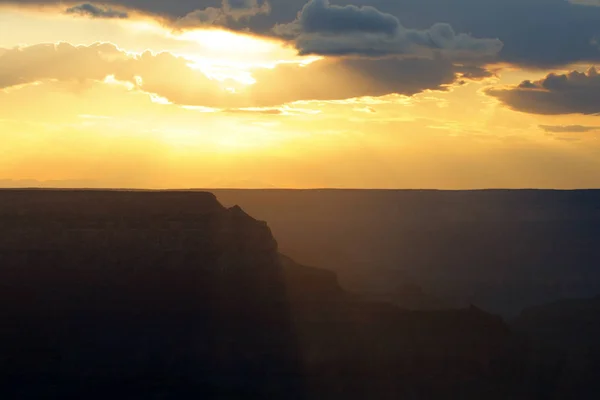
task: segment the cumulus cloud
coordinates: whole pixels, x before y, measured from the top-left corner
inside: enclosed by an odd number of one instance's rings
[[[21,48],[7,49],[0,56],[0,89],[47,79],[82,81],[88,79],[102,80],[109,74],[111,64],[115,64],[126,60],[127,56],[111,44],[99,44],[91,46],[80,46],[76,47],[65,43],[58,44],[42,44]]]
[[[66,10],[66,13],[73,14],[83,15],[96,18],[115,18],[124,19],[129,17],[128,13],[124,11],[117,10],[109,7],[101,6],[97,6],[93,4],[88,3],[84,3],[76,6],[71,7]]]
[[[190,60],[167,53],[154,54],[149,52],[138,55],[127,54],[111,44],[97,44],[89,46],[76,46],[61,44],[44,44],[0,51],[0,89],[36,82],[55,80],[78,84],[90,81],[105,81],[107,76],[112,76],[111,81],[124,82],[130,90],[139,90],[178,105],[221,108],[273,107],[300,100],[340,100],[364,96],[381,96],[394,93],[412,95],[427,90],[444,90],[462,76],[463,72],[449,61],[441,58],[434,59],[416,58],[409,59],[389,58],[383,60],[369,59],[326,59],[304,66],[293,64],[281,64],[272,69],[257,69],[252,72],[257,82],[253,85],[242,87],[235,95],[226,90],[228,84],[210,79],[200,71],[190,67]]]
[[[218,83],[210,79],[200,72],[189,67],[189,61],[168,53],[155,54],[148,52],[136,56],[125,53],[113,45],[100,43],[88,46],[75,46],[65,43],[58,44],[43,44],[7,50],[0,58],[0,89],[36,82],[55,81],[71,82],[78,87],[90,81],[104,81],[110,76],[112,81],[124,82],[132,89],[144,91],[175,102],[181,100],[192,103],[224,104],[228,94],[222,90]]]
[[[225,14],[237,20],[261,14],[267,14],[271,11],[270,4],[265,0],[223,0],[222,5],[222,9]]]
[[[597,45],[593,45],[593,39],[600,37],[600,8],[587,6],[564,0],[454,0],[450,2],[446,0],[421,0],[409,1],[386,2],[385,10],[398,16],[401,22],[417,27],[441,21],[449,22],[458,32],[467,32],[476,37],[498,37],[505,44],[499,56],[500,60],[516,65],[541,68],[550,68],[567,65],[577,62],[595,63],[600,60],[600,52]]]
[[[456,65],[455,67],[457,72],[459,73],[461,78],[470,80],[477,81],[487,78],[493,77],[495,76],[494,72],[482,67],[471,65]]]
[[[415,55],[424,54],[431,55],[434,50],[448,55],[469,57],[492,56],[501,51],[503,44],[499,39],[479,39],[463,33],[457,34],[449,24],[437,23],[425,30],[408,29],[401,25],[397,17],[369,6],[359,7],[351,5],[345,6],[330,5],[329,0],[311,0],[298,15],[296,20],[290,23],[275,25],[274,32],[284,37],[293,38],[300,54],[381,56],[390,55]]]
[[[271,10],[269,2],[265,0],[222,0],[221,7],[207,7],[203,9],[198,9],[190,12],[176,21],[176,25],[180,27],[190,27],[206,25],[213,25],[228,26],[230,21],[239,21],[263,14],[269,14]]]
[[[380,12],[376,8],[369,6],[358,7],[353,5],[343,6],[330,5],[329,0],[312,0],[305,5],[295,21],[290,23],[276,26],[275,31],[283,35],[295,35],[303,33],[312,34],[342,34],[363,33],[395,35],[400,27],[398,19],[392,15]]]
[[[485,91],[490,95],[495,97],[511,108],[516,110],[530,113],[551,115],[566,114],[600,114],[600,74],[592,67],[585,73],[574,71],[567,74],[550,74],[541,80],[535,81],[526,80],[516,86],[505,88],[492,88]]]
[[[594,126],[572,125],[539,125],[540,128],[545,131],[551,133],[582,133],[599,130],[600,126]]]
[[[225,25],[227,20],[226,16],[221,8],[207,7],[207,8],[199,10],[192,11],[176,21],[176,25],[183,28],[188,27],[193,27],[207,25]]]

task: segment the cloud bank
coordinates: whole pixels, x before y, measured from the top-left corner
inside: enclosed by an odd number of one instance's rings
[[[180,27],[204,26],[208,24],[224,26],[230,29],[267,35],[278,35],[294,33],[289,39],[305,36],[298,42],[300,49],[307,52],[372,54],[377,53],[404,53],[407,47],[414,49],[415,44],[429,48],[443,48],[481,53],[494,52],[501,41],[503,45],[497,57],[501,61],[526,67],[549,68],[584,62],[593,63],[600,62],[600,7],[595,7],[597,0],[404,0],[400,1],[380,0],[338,0],[334,6],[324,1],[290,0],[228,0],[104,0],[98,3],[88,3],[118,9],[122,8],[158,17]],[[0,0],[0,3],[29,5],[36,4],[59,4],[54,0]]]
[[[64,10],[94,18],[129,18],[143,12],[179,29],[211,25],[284,38],[302,54],[314,54],[331,58],[302,69],[296,66],[279,66],[273,72],[253,71],[254,76],[263,79],[235,98],[222,94],[222,87],[211,81],[204,82],[198,71],[189,72],[185,60],[177,67],[189,75],[192,87],[203,84],[192,94],[183,84],[175,89],[160,88],[176,99],[185,98],[185,104],[220,103],[222,98],[249,106],[271,105],[285,101],[312,99],[340,99],[351,96],[397,93],[412,94],[425,90],[441,90],[461,79],[481,79],[493,75],[486,67],[492,62],[503,62],[519,66],[548,69],[571,64],[600,62],[600,8],[595,0],[341,0],[333,4],[325,0],[245,0],[107,0],[100,3],[66,3]],[[585,74],[575,73],[559,75],[552,74],[541,80],[506,88],[492,88],[486,91],[514,110],[539,114],[596,114],[600,112],[598,105],[598,80],[594,69]],[[37,4],[56,4],[56,1],[34,0],[0,0],[0,3]],[[205,99],[202,94],[206,87],[215,87],[216,100]],[[270,79],[281,87],[280,92],[274,93],[266,87]],[[310,73],[339,74],[343,77],[317,78]],[[20,78],[26,80],[27,71]],[[0,81],[9,78],[0,75]],[[316,88],[319,84],[327,89]]]
[[[412,95],[427,90],[446,90],[449,85],[464,77],[465,71],[444,58],[428,59],[418,58],[406,59],[390,58],[382,60],[366,59],[326,59],[304,66],[293,64],[281,64],[272,69],[257,69],[252,71],[257,83],[243,87],[235,94],[225,90],[229,83],[210,79],[200,71],[190,67],[191,61],[166,52],[157,54],[146,52],[140,55],[132,55],[124,52],[111,44],[96,44],[89,46],[73,46],[66,43],[56,44],[43,44],[0,51],[0,89],[50,80],[70,82],[81,87],[88,80],[103,81],[108,76],[117,81],[126,82],[131,88],[158,96],[179,105],[225,108],[260,107],[270,107],[301,100],[340,100],[364,96],[381,96],[394,93]]]
[[[425,30],[406,29],[395,16],[382,12],[371,6],[358,7],[353,5],[343,6],[331,5],[328,0],[311,0],[302,10],[295,21],[287,24],[276,25],[274,30],[276,34],[293,39],[300,54],[377,56],[430,54],[433,51],[439,51],[450,56],[461,55],[465,57],[492,56],[500,52],[503,45],[499,39],[478,39],[466,34],[457,34],[449,24],[437,23]]]
[[[538,81],[524,81],[516,86],[505,88],[492,88],[487,90],[487,94],[495,97],[514,110],[537,114],[549,115],[568,114],[600,114],[600,75],[594,67],[583,73],[575,71],[566,74],[550,74]]]

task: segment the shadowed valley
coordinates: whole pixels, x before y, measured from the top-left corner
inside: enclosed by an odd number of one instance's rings
[[[238,204],[253,216],[268,221],[280,245],[281,251],[301,263],[319,266],[336,271],[343,287],[372,298],[383,299],[411,309],[436,309],[448,307],[463,307],[474,304],[488,311],[512,318],[518,315],[524,308],[564,298],[590,298],[600,293],[600,190],[557,191],[547,190],[492,190],[470,191],[395,190],[214,190],[222,204]]]
[[[173,398],[259,399],[272,398],[301,399],[482,399],[546,399],[548,393],[566,393],[576,387],[583,398],[591,393],[592,382],[556,378],[584,369],[590,375],[598,365],[562,362],[569,349],[554,343],[539,345],[544,324],[524,313],[513,329],[499,317],[472,306],[452,310],[412,311],[343,290],[332,271],[301,265],[279,253],[279,246],[266,223],[249,216],[239,207],[225,208],[211,193],[197,192],[56,191],[0,190],[0,375],[1,398],[74,398],[103,399],[109,396],[144,399]]]

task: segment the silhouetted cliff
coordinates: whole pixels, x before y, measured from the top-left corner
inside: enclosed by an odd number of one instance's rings
[[[426,312],[406,311],[385,303],[366,302],[343,291],[332,272],[299,265],[278,253],[277,244],[266,224],[247,215],[240,207],[223,208],[210,193],[192,192],[45,191],[0,191],[0,344],[0,387],[2,398],[105,398],[112,395],[130,398],[201,398],[370,399],[503,398],[512,388],[503,384],[511,378],[505,351],[514,340],[503,321],[474,307],[462,310]]]

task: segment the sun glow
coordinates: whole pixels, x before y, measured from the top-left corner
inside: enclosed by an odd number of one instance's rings
[[[242,56],[248,56],[267,55],[279,50],[280,44],[273,41],[269,41],[252,36],[232,32],[224,30],[209,29],[207,30],[192,30],[183,32],[178,37],[183,40],[188,40],[198,42],[204,48],[210,51],[226,54],[236,54]],[[293,57],[295,54],[289,54]]]
[[[291,63],[307,65],[322,58],[316,57],[298,56],[297,50],[279,41],[266,39],[251,35],[236,33],[230,31],[217,29],[197,29],[184,32],[173,36],[178,40],[197,44],[197,51],[181,54],[192,61],[190,67],[200,70],[212,79],[223,81],[230,79],[245,85],[253,85],[256,81],[252,74],[252,70],[260,68],[275,68],[278,64]]]
[[[196,69],[211,79],[223,83],[223,89],[231,93],[242,93],[244,86],[256,84],[255,72],[260,69],[272,69],[281,64],[307,65],[322,58],[314,56],[300,56],[295,48],[281,40],[271,39],[245,33],[238,33],[218,28],[202,28],[183,30],[173,28],[161,21],[138,15],[133,18],[123,19],[94,19],[73,15],[67,15],[59,9],[47,8],[42,12],[35,8],[20,8],[0,7],[0,49],[43,43],[68,43],[72,45],[90,46],[96,43],[111,43],[127,54],[138,56],[147,51],[156,54],[166,52],[186,59],[190,68]]]

